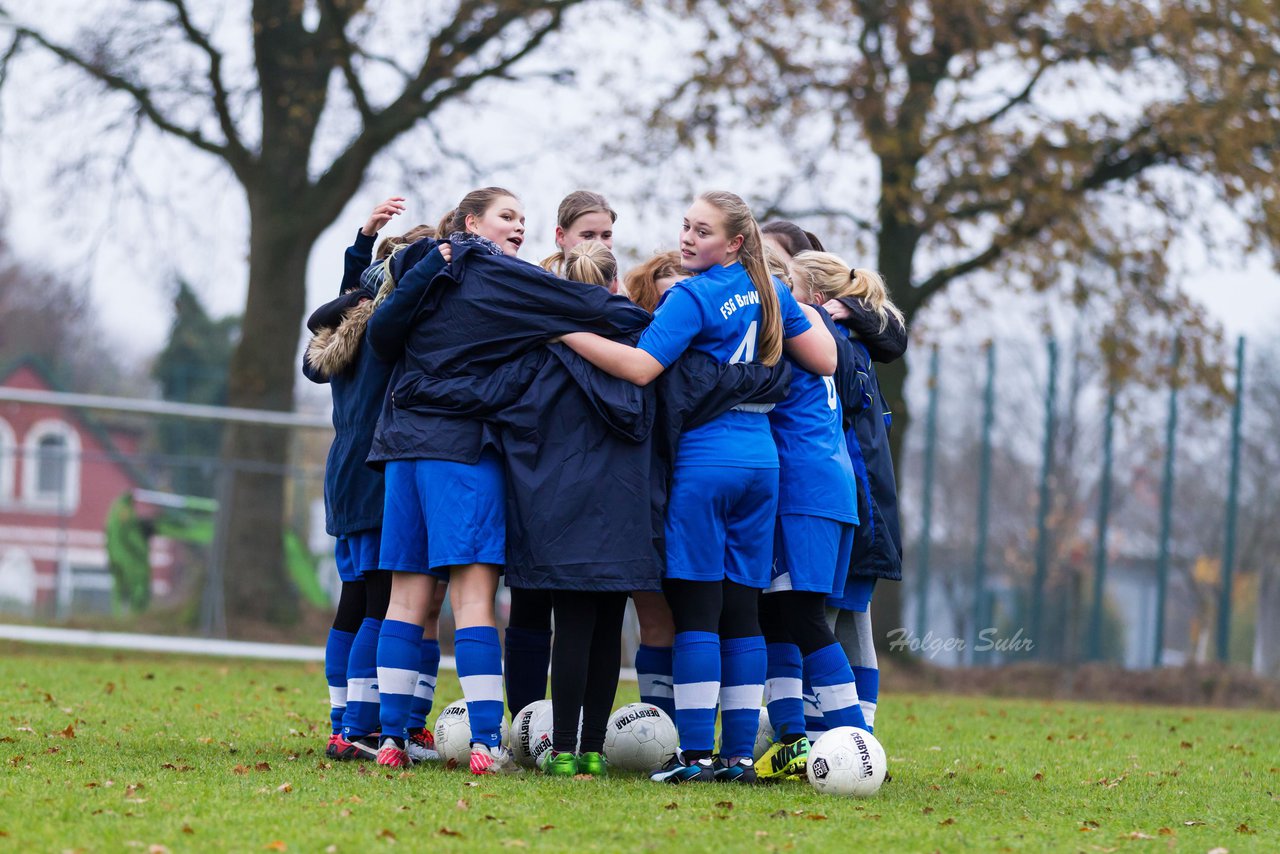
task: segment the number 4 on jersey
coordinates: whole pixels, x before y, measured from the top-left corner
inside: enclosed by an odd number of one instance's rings
[[[745,336],[737,347],[729,360],[731,364],[750,362],[754,360],[757,336],[758,321],[752,321],[748,327]]]

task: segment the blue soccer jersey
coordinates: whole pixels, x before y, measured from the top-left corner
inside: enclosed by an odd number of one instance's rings
[[[726,267],[718,266],[675,284],[664,296],[653,321],[638,341],[638,345],[667,368],[690,346],[710,356],[722,364],[748,362],[756,358],[761,313],[758,292],[741,264],[735,263]],[[682,434],[675,465],[706,465],[748,468],[777,468],[778,459],[767,418],[759,411],[732,410],[707,423]],[[794,337],[810,329],[810,324],[788,289],[774,279],[781,310],[784,337]]]
[[[811,373],[793,362],[789,396],[777,405],[768,415],[779,458],[779,494],[778,513],[821,517],[846,522],[857,523],[857,483],[842,426],[842,411],[834,379]]]

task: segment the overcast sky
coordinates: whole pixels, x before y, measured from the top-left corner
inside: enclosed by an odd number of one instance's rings
[[[213,160],[177,143],[142,137],[146,173],[133,177],[156,201],[139,202],[132,190],[121,193],[122,202],[91,179],[56,179],[55,168],[85,147],[86,133],[70,120],[36,120],[46,99],[31,96],[48,84],[43,70],[28,66],[27,76],[5,92],[0,139],[0,189],[7,235],[22,257],[38,267],[48,264],[56,247],[60,273],[88,287],[106,330],[121,350],[136,358],[148,358],[162,347],[171,321],[171,286],[178,275],[190,281],[216,315],[241,311],[245,293],[247,215],[239,188]],[[636,33],[620,33],[610,20],[598,17],[579,21],[589,39],[575,38],[575,55],[586,60],[575,88],[492,86],[483,90],[468,110],[454,109],[445,124],[449,146],[470,153],[485,170],[477,182],[461,164],[442,164],[430,183],[405,180],[398,166],[414,146],[427,144],[425,132],[404,140],[373,168],[364,188],[314,247],[308,270],[309,306],[327,299],[340,280],[342,252],[375,203],[391,194],[408,195],[410,210],[385,233],[397,233],[419,222],[433,223],[472,184],[500,183],[522,195],[527,207],[529,238],[520,256],[535,262],[552,250],[555,207],[563,193],[583,186],[609,194],[620,214],[615,239],[621,254],[636,257],[674,245],[683,205],[656,213],[631,200],[646,194],[633,169],[614,169],[606,160],[583,157],[599,102],[595,76]],[[1187,278],[1186,288],[1232,334],[1274,334],[1280,330],[1280,280],[1263,258],[1242,258],[1221,268],[1204,268]],[[687,177],[656,166],[651,181],[671,198],[687,197],[710,182],[749,195],[771,177],[711,167],[694,186]],[[675,38],[664,42],[666,56],[646,50],[647,61],[661,63],[666,75],[678,74],[682,45]],[[778,167],[763,157],[762,174]],[[109,175],[100,163],[96,174]]]

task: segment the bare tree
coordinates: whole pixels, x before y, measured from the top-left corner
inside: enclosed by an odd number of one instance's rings
[[[358,189],[369,166],[394,140],[488,80],[510,78],[521,60],[535,53],[581,0],[496,0],[415,6],[396,12],[364,0],[252,0],[226,12],[181,0],[109,1],[81,21],[78,35],[65,39],[33,5],[0,3],[0,22],[13,38],[0,59],[0,85],[12,63],[30,51],[51,57],[94,83],[108,106],[122,103],[132,118],[219,160],[244,190],[250,218],[249,277],[242,338],[231,363],[229,404],[235,406],[283,411],[292,407],[300,317],[304,312],[306,262],[313,244]],[[227,565],[231,616],[290,619],[297,607],[283,568],[281,540],[284,507],[283,468],[289,442],[280,430],[238,427],[227,432],[224,457],[245,463],[230,497]],[[356,118],[356,128],[332,155],[320,145],[322,123],[335,113]],[[421,21],[430,26],[410,60],[378,45]],[[238,38],[251,40],[251,60],[241,62]]]

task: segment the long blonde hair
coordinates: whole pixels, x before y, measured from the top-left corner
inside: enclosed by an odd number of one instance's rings
[[[602,241],[588,240],[578,244],[568,251],[561,266],[563,271],[548,266],[549,258],[541,265],[549,271],[570,280],[608,288],[617,276],[617,262],[615,257]]]
[[[575,221],[586,214],[599,212],[608,214],[612,222],[616,222],[617,214],[603,195],[588,190],[577,190],[564,197],[557,210],[557,226],[566,231],[571,228]],[[558,275],[562,274],[562,268],[566,260],[566,253],[562,248],[540,262],[540,266]]]
[[[724,215],[726,232],[730,239],[741,234],[743,242],[738,251],[738,258],[756,289],[760,301],[761,313],[756,352],[758,361],[769,366],[776,364],[781,357],[783,345],[783,331],[780,307],[776,290],[766,264],[761,233],[749,207],[742,198],[728,191],[708,191],[698,195],[699,199],[717,208]]]
[[[905,329],[905,317],[890,299],[886,284],[878,272],[863,268],[851,268],[841,259],[832,253],[812,251],[805,251],[794,256],[790,265],[793,277],[803,278],[812,293],[819,294],[828,299],[855,297],[880,317],[880,331],[886,329],[891,315]]]

